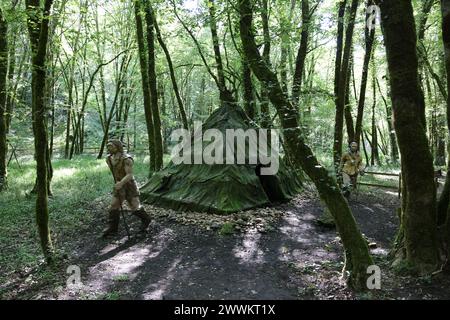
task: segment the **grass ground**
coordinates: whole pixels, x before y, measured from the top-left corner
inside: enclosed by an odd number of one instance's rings
[[[5,283],[13,272],[25,272],[37,267],[43,262],[35,220],[35,197],[29,193],[33,187],[36,175],[34,161],[23,157],[20,161],[20,169],[17,163],[12,163],[8,171],[9,187],[7,191],[0,194],[0,245],[1,249],[0,260],[0,283]],[[111,175],[104,160],[96,160],[94,156],[81,156],[71,160],[55,159],[53,163],[54,174],[52,184],[53,197],[49,198],[50,225],[53,243],[59,254],[64,255],[65,239],[76,237],[79,229],[90,223],[85,210],[95,199],[111,192],[113,184]],[[135,176],[139,184],[144,183],[148,174],[148,163],[147,159],[136,157],[135,162]]]

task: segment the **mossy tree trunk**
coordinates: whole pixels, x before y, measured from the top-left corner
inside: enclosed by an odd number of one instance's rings
[[[254,93],[253,92],[252,75],[250,67],[245,59],[242,59],[242,69],[243,87],[244,109],[248,117],[252,120],[254,120],[256,115],[256,109]]]
[[[8,35],[8,27],[6,19],[1,8],[0,9],[0,192],[7,188],[7,141],[6,137],[7,133],[6,118],[6,104],[7,90],[6,85],[7,81],[8,59],[8,43],[7,39]]]
[[[141,74],[145,116],[148,139],[150,162],[150,172],[155,170],[155,149],[153,127],[153,119],[151,105],[150,90],[148,72],[148,62],[145,43],[142,14],[144,14],[141,4],[141,0],[134,0],[135,10],[136,34],[137,40],[140,66]]]
[[[300,45],[298,50],[296,59],[295,70],[293,78],[292,93],[292,97],[291,99],[294,106],[298,108],[305,66],[305,63],[308,52],[309,36],[311,13],[310,9],[309,0],[302,0],[302,23]]]
[[[269,23],[269,11],[268,0],[262,0],[261,3],[260,13],[262,22],[264,43],[262,56],[265,63],[270,67],[271,40],[270,36]],[[268,95],[268,89],[265,83],[261,81],[261,104],[260,102],[261,119],[260,124],[262,128],[269,128],[270,124],[270,103]]]
[[[365,102],[369,67],[369,63],[371,59],[373,46],[375,37],[375,28],[369,29],[367,26],[365,29],[365,51],[361,81],[360,91],[358,103],[357,115],[355,129],[355,141],[359,144],[361,138],[362,126],[364,111]],[[367,8],[374,4],[373,0],[368,0],[366,6]],[[366,16],[367,20],[369,17],[369,11]]]
[[[311,149],[305,144],[302,131],[298,121],[298,111],[291,103],[283,91],[275,73],[264,62],[258,50],[252,28],[253,13],[250,0],[240,0],[240,34],[245,54],[254,73],[259,80],[265,83],[269,91],[270,100],[277,109],[281,122],[288,153],[295,164],[303,169],[315,184],[322,200],[324,201],[334,218],[345,249],[345,272],[349,272],[349,284],[356,288],[362,288],[366,286],[367,268],[372,262],[367,245],[358,228],[347,202],[340,192],[335,180],[323,166],[319,164]]]
[[[333,151],[333,157],[336,175],[339,176],[339,165],[342,153],[343,137],[344,118],[346,99],[346,93],[348,89],[349,73],[349,67],[353,38],[356,14],[359,2],[359,0],[352,0],[350,11],[349,10],[347,27],[345,31],[345,42],[342,50],[342,48],[344,29],[344,21],[346,1],[342,1],[339,5],[338,22],[338,39],[336,60],[335,81],[335,102],[336,106],[334,136]]]
[[[155,151],[155,170],[159,171],[163,166],[163,146],[161,128],[161,122],[158,103],[157,77],[156,74],[156,52],[155,48],[154,15],[151,0],[144,0],[145,6],[145,15],[147,30],[147,40],[148,62],[148,68],[150,92],[150,97],[153,122],[154,145]]]
[[[51,257],[53,249],[51,239],[49,225],[48,194],[48,159],[49,155],[46,122],[46,100],[44,96],[46,80],[46,66],[48,35],[50,12],[53,0],[45,0],[42,11],[39,0],[27,0],[26,5],[28,17],[28,27],[30,40],[32,51],[32,115],[35,151],[37,178],[36,188],[37,193],[36,204],[36,217],[42,250],[48,261]]]
[[[223,104],[232,104],[236,102],[233,96],[231,91],[227,88],[224,69],[222,59],[217,29],[216,12],[215,4],[214,0],[208,0],[209,16],[209,23],[212,39],[213,46],[214,56],[216,62],[217,76],[217,84],[219,89],[220,99]]]
[[[382,24],[390,77],[391,95],[393,107],[394,125],[402,158],[402,176],[404,180],[406,194],[403,194],[404,199],[401,216],[401,229],[404,235],[402,240],[406,255],[400,258],[421,273],[425,273],[435,270],[439,264],[437,243],[436,208],[436,192],[434,182],[434,173],[433,162],[426,135],[425,108],[424,96],[419,83],[416,30],[411,0],[380,1]]]

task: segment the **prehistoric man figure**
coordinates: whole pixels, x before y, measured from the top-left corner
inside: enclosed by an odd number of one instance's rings
[[[342,174],[343,180],[343,190],[344,196],[349,197],[351,190],[355,190],[356,188],[358,174],[364,175],[364,170],[361,157],[358,151],[358,145],[355,141],[349,144],[349,151],[343,154],[341,160],[340,166],[340,170]]]
[[[114,188],[112,202],[109,211],[108,227],[103,232],[103,238],[117,233],[120,218],[120,214],[123,202],[127,200],[128,205],[133,215],[137,216],[141,220],[142,224],[140,232],[145,232],[150,222],[150,217],[145,210],[140,204],[139,196],[140,194],[138,187],[133,175],[133,161],[132,157],[124,152],[123,145],[120,140],[110,140],[107,145],[107,148],[109,153],[106,159],[106,161],[113,175],[115,183]]]

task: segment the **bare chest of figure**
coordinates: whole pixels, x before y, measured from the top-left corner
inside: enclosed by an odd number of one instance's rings
[[[111,163],[114,168],[117,168],[118,164],[120,163],[122,159],[121,160],[121,155],[115,156],[117,155],[113,155],[111,158]]]

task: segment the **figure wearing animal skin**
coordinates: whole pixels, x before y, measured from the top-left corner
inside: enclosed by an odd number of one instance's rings
[[[134,162],[132,156],[124,152],[122,141],[118,140],[110,140],[107,145],[108,155],[106,159],[107,164],[113,175],[115,183],[113,192],[112,201],[109,211],[108,227],[103,232],[103,237],[107,237],[117,233],[120,219],[120,211],[125,200],[126,200],[130,209],[132,214],[140,219],[142,223],[140,232],[145,232],[151,220],[145,209],[141,206],[139,197],[140,193],[135,179],[133,173],[133,166]]]

